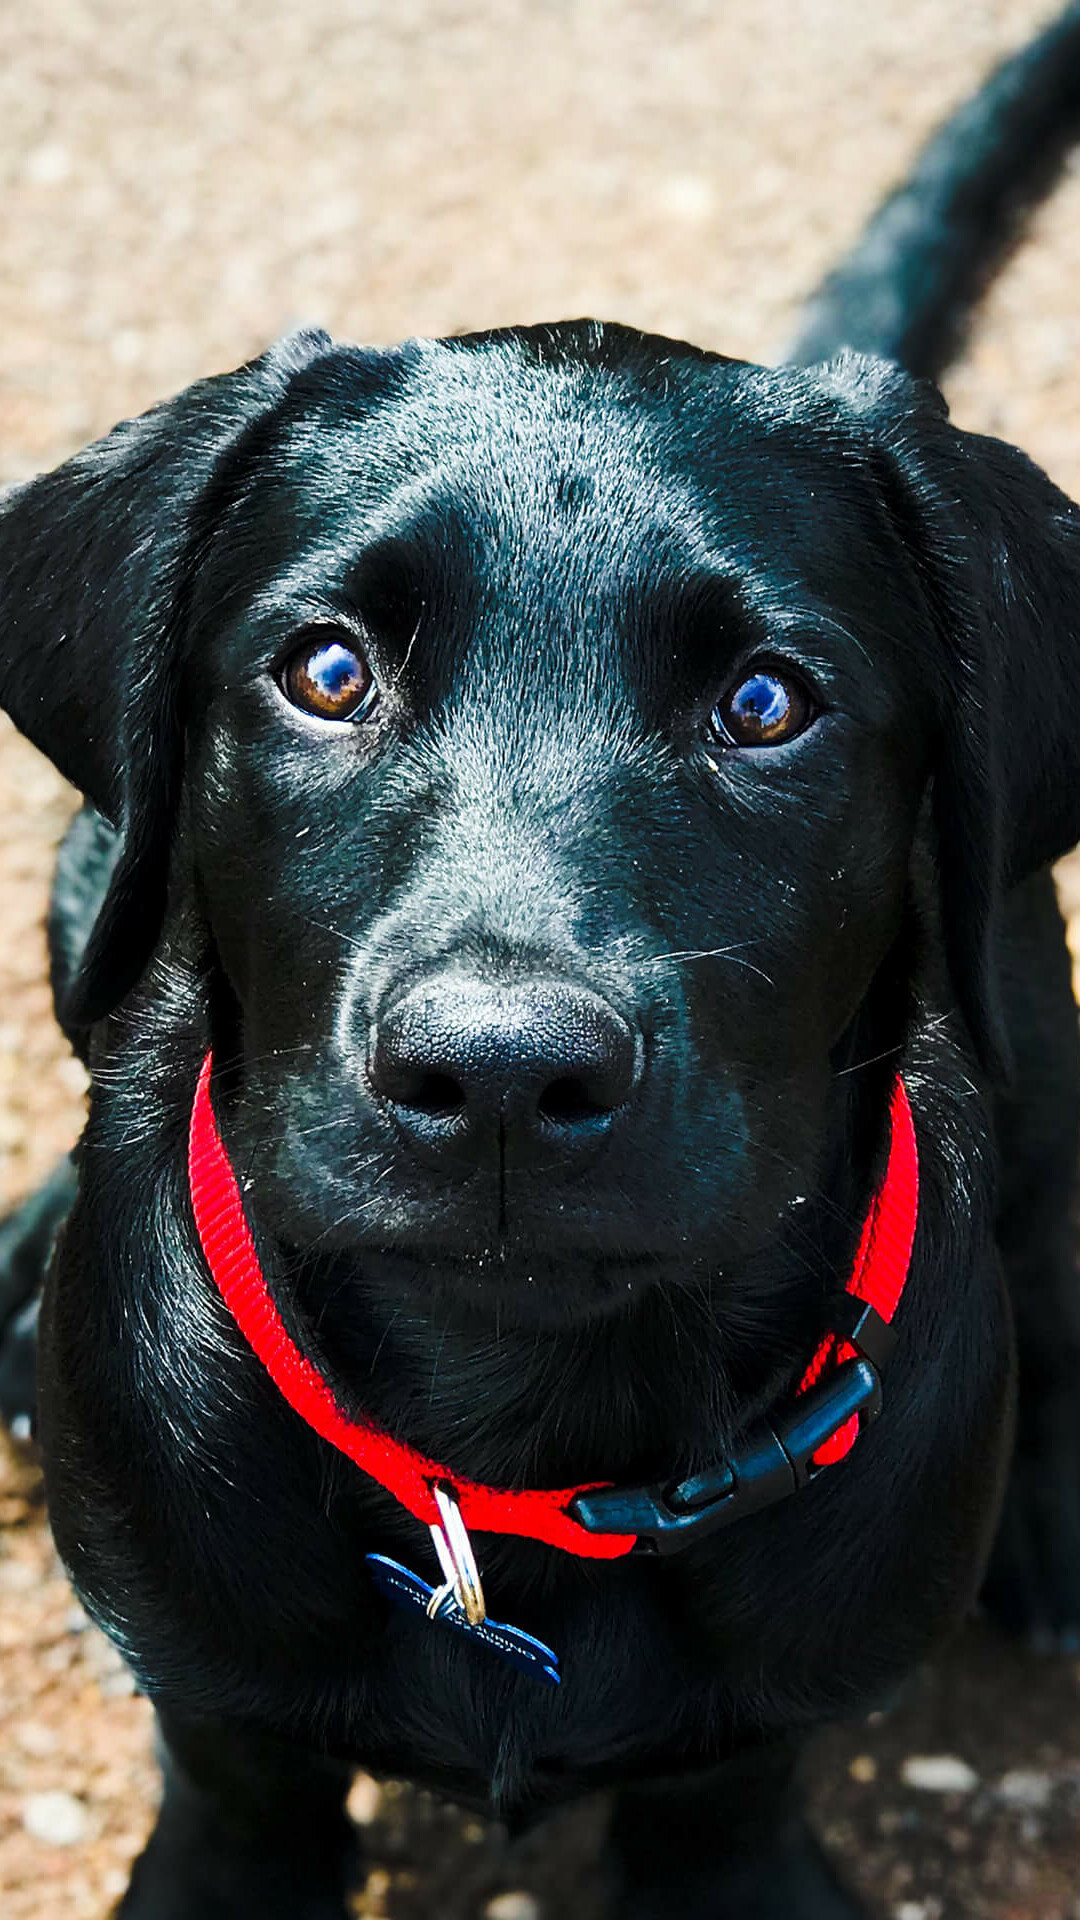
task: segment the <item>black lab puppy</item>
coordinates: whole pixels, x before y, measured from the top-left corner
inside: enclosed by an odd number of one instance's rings
[[[89,799],[61,854],[52,926],[58,1010],[92,1068],[91,1114],[42,1309],[39,1415],[53,1525],[79,1593],[157,1703],[168,1768],[163,1814],[122,1909],[133,1920],[340,1920],[352,1860],[342,1803],[351,1765],[401,1773],[519,1821],[590,1788],[618,1787],[610,1854],[620,1914],[828,1920],[857,1912],[807,1834],[789,1784],[803,1730],[881,1699],[971,1601],[985,1564],[1009,1455],[1015,1358],[1002,1255],[1023,1296],[1026,1472],[997,1583],[1001,1608],[1065,1631],[1080,1622],[1079,1555],[1031,1526],[1032,1509],[1075,1525],[1076,1490],[1046,1477],[1075,1459],[1069,1206],[1080,1086],[1065,952],[1047,865],[1080,836],[1080,514],[1019,452],[951,429],[938,395],[887,362],[857,355],[772,371],[586,321],[366,352],[309,333],[133,422],[6,500],[0,524],[4,705]],[[687,1522],[757,1481],[753,1436],[782,1430],[800,1479],[821,1450],[792,1438],[793,1396],[830,1326],[894,1145],[899,1084],[913,1113],[920,1191],[880,1417],[837,1462],[719,1533]],[[576,1546],[507,1524],[472,1530],[494,1618],[555,1650],[562,1686],[513,1663],[525,1640],[468,1624],[469,1543],[438,1473],[412,1502],[320,1438],[322,1417],[387,1437],[385,1459],[438,1462],[456,1493],[611,1486],[684,1526],[677,1553],[590,1555],[579,1515]],[[250,1258],[273,1306],[278,1374],[213,1275],[187,1148],[197,1081],[211,1055],[203,1122],[219,1131]],[[438,1481],[451,1591],[394,1608],[439,1580],[425,1509]],[[878,1388],[879,1327],[843,1377]]]

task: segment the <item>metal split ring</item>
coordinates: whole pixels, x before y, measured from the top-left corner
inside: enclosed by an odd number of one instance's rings
[[[446,1585],[434,1591],[427,1611],[432,1615],[450,1591],[470,1626],[479,1626],[486,1619],[486,1606],[479,1572],[468,1533],[454,1490],[445,1484],[434,1483],[431,1490],[440,1516],[440,1524],[431,1526],[431,1534]]]

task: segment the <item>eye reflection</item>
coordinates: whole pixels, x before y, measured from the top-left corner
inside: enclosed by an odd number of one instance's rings
[[[804,731],[815,715],[809,693],[796,677],[760,668],[747,676],[713,709],[712,727],[721,740],[735,746],[769,746],[782,744]]]
[[[376,704],[377,690],[369,663],[355,640],[330,630],[324,630],[308,638],[289,658],[282,673],[281,688],[291,703],[301,710],[327,720],[355,720],[367,717]]]

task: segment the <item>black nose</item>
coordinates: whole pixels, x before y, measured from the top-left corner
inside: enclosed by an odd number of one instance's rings
[[[565,1167],[601,1143],[638,1082],[640,1048],[632,1027],[600,995],[560,980],[536,979],[499,985],[455,973],[421,981],[386,1010],[376,1024],[368,1072],[373,1089],[392,1106],[398,1123],[423,1157],[467,1171],[478,1165]]]

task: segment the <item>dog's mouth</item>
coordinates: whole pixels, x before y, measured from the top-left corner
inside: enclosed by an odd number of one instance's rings
[[[227,1085],[222,1102],[230,1144],[256,1231],[280,1252],[272,1264],[312,1324],[340,1325],[347,1343],[354,1322],[402,1306],[421,1318],[496,1319],[504,1326],[570,1328],[613,1317],[658,1286],[674,1295],[728,1280],[775,1243],[786,1227],[793,1196],[809,1192],[814,1169],[791,1164],[783,1137],[755,1156],[741,1096],[731,1074],[719,1074],[688,1089],[653,1076],[652,1099],[619,1123],[619,1137],[572,1166],[545,1161],[499,1175],[482,1165],[429,1167],[388,1134],[328,1068],[323,1075],[247,1078],[230,1112]]]
[[[767,1160],[764,1178],[749,1175],[745,1143],[721,1118],[705,1152],[662,1153],[646,1135],[568,1178],[551,1176],[546,1169],[510,1172],[502,1179],[480,1168],[459,1179],[418,1167],[379,1140],[369,1151],[357,1150],[344,1123],[282,1128],[277,1145],[249,1145],[246,1124],[235,1143],[236,1161],[246,1169],[245,1197],[261,1230],[288,1253],[290,1270],[303,1269],[307,1250],[331,1258],[343,1285],[383,1292],[391,1285],[413,1295],[458,1290],[469,1303],[518,1300],[523,1314],[534,1317],[529,1301],[545,1291],[586,1317],[660,1277],[677,1284],[685,1270],[695,1279],[751,1255],[781,1224],[793,1190],[806,1192],[808,1169],[788,1167],[780,1153]]]
[[[283,1248],[288,1285],[299,1310],[329,1355],[356,1360],[369,1340],[372,1323],[384,1321],[387,1314],[404,1311],[425,1319],[473,1321],[542,1329],[578,1326],[617,1315],[652,1287],[675,1277],[670,1259],[657,1251],[602,1256],[587,1251],[553,1254],[508,1242],[478,1252],[438,1252],[405,1243],[361,1250],[355,1254],[321,1254],[295,1246]],[[701,1280],[708,1276],[696,1271],[681,1278]]]

